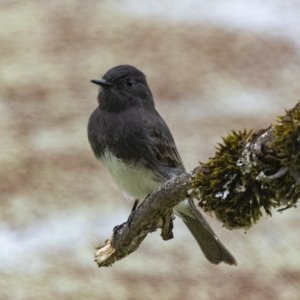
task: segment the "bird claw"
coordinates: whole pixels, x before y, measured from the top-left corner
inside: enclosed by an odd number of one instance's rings
[[[130,226],[133,216],[134,211],[137,209],[139,201],[137,198],[134,203],[130,214],[126,222],[123,223],[119,225],[116,225],[113,229],[113,233],[114,237],[115,235],[119,230],[126,225],[130,228]]]

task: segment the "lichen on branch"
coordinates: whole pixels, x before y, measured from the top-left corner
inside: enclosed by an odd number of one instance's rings
[[[276,124],[266,129],[255,132],[247,131],[233,132],[223,139],[217,148],[215,156],[209,159],[207,163],[201,165],[193,182],[194,191],[192,195],[199,200],[199,206],[207,212],[212,213],[229,229],[238,228],[248,229],[259,220],[263,214],[262,209],[271,216],[271,208],[282,210],[295,206],[300,195],[300,101],[294,108],[287,111],[285,116],[279,117]]]

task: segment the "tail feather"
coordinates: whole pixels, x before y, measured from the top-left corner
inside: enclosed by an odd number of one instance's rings
[[[193,235],[205,256],[210,262],[214,264],[218,264],[222,262],[226,263],[230,265],[238,265],[235,259],[233,256],[225,247],[221,242],[200,212],[196,207],[193,201],[189,199],[189,200],[183,202],[176,206],[175,209],[176,214],[180,217]]]

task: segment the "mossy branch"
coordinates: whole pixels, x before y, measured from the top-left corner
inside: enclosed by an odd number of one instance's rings
[[[156,230],[160,219],[163,219],[162,230],[163,239],[172,238],[172,220],[169,215],[173,207],[188,196],[196,199],[203,210],[216,216],[228,229],[241,228],[247,229],[257,222],[263,214],[262,209],[271,216],[271,210],[276,209],[281,211],[295,206],[300,196],[300,101],[293,109],[286,111],[285,115],[278,118],[276,124],[265,129],[254,132],[253,131],[233,132],[223,139],[223,143],[218,144],[215,156],[209,159],[207,163],[201,164],[190,173],[185,173],[167,182],[149,196],[137,209],[131,216],[130,223],[126,222],[120,226],[116,227],[112,238],[106,241],[105,245],[98,247],[95,255],[98,266],[108,266],[136,250],[149,232]]]
[[[199,200],[199,206],[207,212],[212,213],[228,228],[249,228],[261,218],[263,209],[270,216],[272,208],[283,210],[295,206],[300,196],[300,101],[294,108],[287,111],[285,116],[279,117],[275,125],[256,132],[251,131],[233,132],[223,139],[223,143],[218,146],[215,156],[205,164],[201,164],[201,171],[197,175],[193,183],[195,189],[192,195]]]

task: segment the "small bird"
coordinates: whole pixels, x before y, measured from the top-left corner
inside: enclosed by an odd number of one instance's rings
[[[88,124],[88,138],[92,149],[97,159],[99,159],[108,170],[119,187],[127,194],[136,199],[143,200],[163,183],[170,179],[183,173],[185,170],[171,133],[167,125],[156,110],[152,94],[147,83],[145,75],[138,68],[128,65],[119,65],[108,70],[102,78],[91,82],[100,86],[98,97],[98,106],[90,116]],[[181,218],[196,240],[205,256],[211,263],[218,264],[222,262],[232,265],[237,264],[235,259],[220,241],[200,212],[196,207],[192,199],[187,199],[174,207],[174,213]]]

